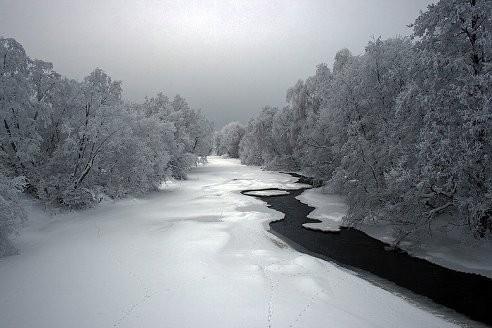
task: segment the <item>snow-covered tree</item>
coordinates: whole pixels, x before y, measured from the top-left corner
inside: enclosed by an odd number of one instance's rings
[[[8,178],[0,174],[0,257],[6,256],[15,253],[16,249],[12,244],[9,238],[17,231],[20,224],[26,217],[22,208],[19,204],[19,195],[23,189],[24,185],[24,180],[22,177],[12,178]]]
[[[333,92],[327,104],[335,111],[333,126],[335,130],[344,129],[333,141],[340,157],[340,163],[335,173],[334,180],[337,184],[339,190],[348,195],[349,209],[347,220],[354,222],[381,218],[380,210],[385,202],[383,195],[387,187],[386,175],[392,168],[394,161],[392,129],[396,99],[407,83],[407,70],[406,59],[412,56],[411,43],[404,39],[392,39],[384,41],[378,39],[369,43],[364,54],[353,60],[335,73],[335,81],[333,85]]]
[[[272,139],[272,130],[273,120],[278,111],[278,109],[274,107],[265,107],[256,118],[250,120],[245,130],[245,134],[242,139],[239,145],[239,155],[242,163],[250,165],[263,165],[269,163],[275,156],[278,152]]]
[[[170,142],[166,147],[171,157],[168,166],[170,174],[177,178],[185,178],[187,171],[210,153],[213,147],[213,126],[205,117],[201,112],[191,109],[185,99],[177,95],[172,102],[163,93],[159,93],[156,97],[147,99],[145,103],[141,106],[148,117],[153,117],[160,121],[169,123],[173,126],[174,142]]]
[[[142,104],[125,104],[121,98],[122,89],[120,81],[114,81],[104,70],[96,69],[81,82],[64,78],[54,71],[52,64],[39,60],[31,60],[19,43],[12,39],[0,39],[0,136],[0,173],[10,177],[25,176],[25,191],[53,205],[75,208],[87,206],[99,201],[103,196],[116,197],[156,190],[164,179],[170,176],[184,178],[187,171],[208,154],[212,147],[212,126],[200,112],[190,108],[185,99],[177,95],[171,103],[162,93]]]
[[[492,113],[491,109],[492,89],[492,2],[485,0],[447,0],[429,6],[429,10],[418,17],[414,25],[414,32],[421,61],[421,75],[416,76],[414,83],[416,96],[412,104],[417,112],[422,107],[426,108],[419,137],[419,153],[415,170],[418,181],[418,188],[426,199],[424,204],[428,207],[426,220],[431,220],[441,213],[451,213],[457,220],[456,224],[466,226],[478,236],[483,236],[492,232],[492,167],[490,163],[492,152]]]
[[[0,154],[1,164],[10,174],[19,176],[24,175],[33,168],[35,162],[40,150],[39,148],[41,140],[38,132],[36,129],[36,110],[31,102],[35,92],[30,86],[29,71],[30,61],[21,45],[13,39],[4,39],[0,38],[0,117],[1,121],[0,128]]]
[[[244,127],[238,122],[231,122],[222,128],[217,134],[215,138],[216,143],[215,147],[218,155],[222,155],[226,154],[233,158],[239,158],[239,146],[240,142],[244,135],[245,131]]]

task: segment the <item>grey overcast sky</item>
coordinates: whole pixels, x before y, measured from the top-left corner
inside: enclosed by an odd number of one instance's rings
[[[409,25],[433,0],[254,0],[250,1],[174,0],[0,0],[0,36],[13,37],[22,43],[30,57],[53,62],[57,71],[69,77],[80,79],[96,67],[104,69],[115,79],[123,81],[125,99],[133,101],[140,101],[161,91],[171,96],[178,93],[185,97],[194,108],[201,108],[218,127],[232,120],[245,122],[265,105],[284,106],[287,87],[312,74],[316,65],[323,62],[331,65],[335,54],[340,48],[348,48],[355,54],[361,53],[369,39],[380,36],[384,38],[410,34]]]

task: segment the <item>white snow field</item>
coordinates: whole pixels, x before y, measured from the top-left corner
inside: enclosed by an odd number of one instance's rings
[[[271,187],[296,188],[295,179],[283,174],[262,171],[258,168],[243,166],[236,160],[211,157],[208,164],[193,171],[188,181],[176,183],[170,188],[145,199],[120,201],[81,212],[54,216],[34,215],[16,242],[22,254],[0,260],[0,328],[111,327],[289,327],[456,327],[452,323],[362,279],[348,271],[328,262],[297,252],[266,231],[267,221],[281,218],[281,214],[270,209],[260,200],[240,194],[239,190]]]

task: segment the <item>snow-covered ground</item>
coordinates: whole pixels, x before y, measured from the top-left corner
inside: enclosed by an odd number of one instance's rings
[[[122,201],[81,212],[54,216],[34,215],[17,242],[22,254],[0,260],[0,324],[1,328],[112,327],[389,327],[455,327],[451,323],[330,263],[295,251],[265,230],[268,220],[281,219],[281,214],[270,209],[260,200],[240,194],[240,190],[258,188],[296,188],[295,179],[287,175],[262,171],[258,168],[242,166],[235,160],[212,157],[208,165],[196,168],[188,181],[171,184],[161,192],[144,199]]]
[[[465,272],[477,273],[492,278],[492,243],[480,242],[477,241],[472,244],[468,243],[464,243],[455,235],[435,232],[431,239],[424,242],[420,241],[418,242],[406,241],[401,243],[400,247],[417,257],[425,259],[448,268]],[[310,223],[304,224],[305,227],[316,230],[329,231],[338,231],[342,223],[342,219],[345,214],[347,209],[342,198],[338,196],[323,191],[323,188],[313,188],[305,191],[296,198],[303,203],[316,208],[307,217],[323,221],[320,223]],[[395,242],[392,233],[391,226],[387,225],[378,224],[361,226],[357,227],[372,237],[387,243]]]

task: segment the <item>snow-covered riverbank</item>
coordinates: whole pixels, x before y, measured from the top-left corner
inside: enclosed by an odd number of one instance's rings
[[[266,231],[266,221],[282,218],[281,214],[268,208],[260,200],[239,194],[240,190],[267,188],[298,188],[294,178],[280,173],[264,172],[257,168],[240,165],[236,160],[211,157],[209,164],[196,169],[187,181],[175,183],[159,193],[145,199],[124,201],[73,214],[33,218],[16,242],[22,254],[0,260],[0,320],[2,328],[43,327],[334,327],[450,327],[454,325],[328,262],[294,251],[283,242]]]
[[[414,256],[425,259],[436,264],[458,271],[481,274],[492,279],[492,243],[480,241],[469,241],[465,243],[459,240],[459,236],[453,236],[452,232],[448,234],[434,232],[433,236],[424,242],[408,240],[401,243],[400,247]],[[342,223],[342,219],[347,210],[343,200],[340,196],[324,192],[322,188],[313,188],[303,192],[297,199],[303,203],[316,208],[307,216],[310,218],[320,220],[320,223],[309,223],[303,225],[307,228],[324,231],[338,231]],[[394,242],[391,225],[376,224],[372,225],[368,224],[356,227],[360,230],[377,239],[390,244]]]

